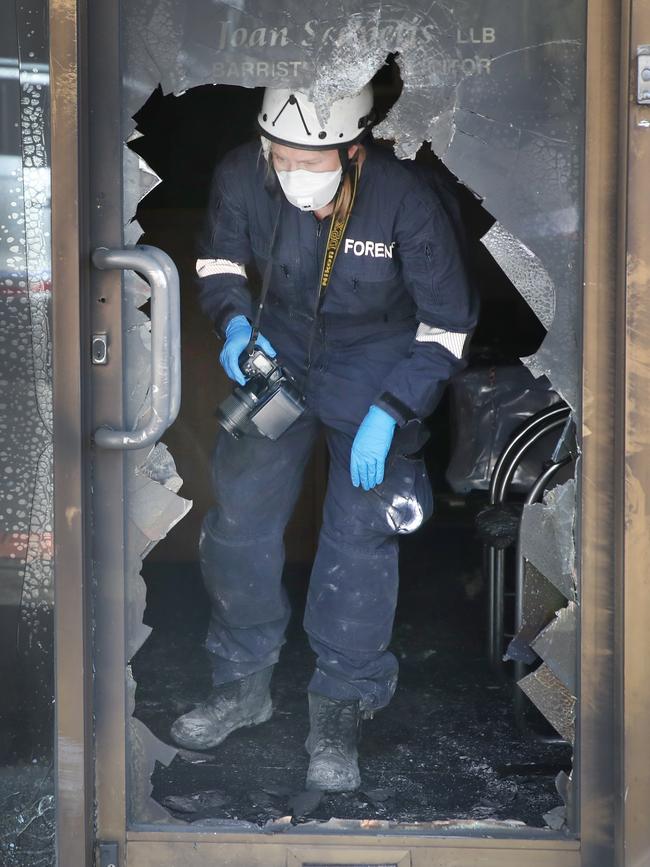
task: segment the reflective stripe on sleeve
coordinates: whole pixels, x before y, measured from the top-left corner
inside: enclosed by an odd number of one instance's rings
[[[198,259],[196,263],[196,272],[199,277],[204,277],[213,275],[230,274],[246,277],[245,266],[225,259]]]
[[[437,343],[441,345],[457,358],[462,358],[465,345],[468,335],[464,333],[451,332],[421,323],[417,330],[415,338],[417,342],[430,342]]]

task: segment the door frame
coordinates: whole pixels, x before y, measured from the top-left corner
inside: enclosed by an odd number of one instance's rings
[[[643,449],[643,397],[650,375],[640,367],[650,331],[635,273],[625,271],[629,225],[637,256],[642,257],[643,203],[650,191],[627,138],[639,135],[630,111],[630,35],[650,26],[640,0],[588,0],[587,18],[583,396],[583,444],[579,547],[582,570],[580,696],[575,774],[578,779],[580,840],[530,833],[497,838],[441,835],[297,833],[280,837],[185,830],[126,829],[124,768],[126,691],[101,689],[94,698],[91,681],[89,589],[92,575],[87,554],[90,428],[86,397],[90,379],[89,325],[120,314],[121,280],[119,273],[90,274],[90,249],[121,244],[122,208],[111,181],[122,166],[122,142],[115,139],[115,119],[120,117],[118,2],[50,0],[52,125],[53,305],[55,441],[55,589],[57,844],[58,863],[67,867],[90,866],[94,837],[116,843],[131,867],[176,862],[182,848],[184,863],[196,867],[214,863],[215,844],[226,861],[245,850],[249,864],[301,864],[306,858],[325,857],[343,862],[364,857],[367,862],[407,852],[413,865],[518,865],[525,850],[527,864],[543,867],[623,867],[631,852],[645,852],[649,842],[641,820],[650,796],[650,784],[635,750],[650,727],[650,686],[635,658],[647,658],[650,596],[643,568],[650,558],[650,536],[638,496],[650,493],[650,461]],[[119,507],[124,497],[124,458],[115,452],[96,462],[99,483],[110,485],[110,506],[100,518],[110,523],[114,566],[99,589],[102,606],[95,633],[97,674],[125,666],[124,627],[124,521]],[[121,378],[109,364],[93,391],[94,408],[115,426],[121,422],[113,410],[121,392]],[[101,74],[101,101],[88,96]],[[96,764],[93,755],[93,715],[98,746]],[[112,352],[121,353],[119,335],[113,334]],[[98,214],[102,223],[102,238],[97,237]],[[635,183],[627,193],[628,170]]]
[[[642,760],[650,730],[650,683],[647,672],[650,655],[650,573],[648,569],[650,542],[650,440],[650,404],[648,400],[650,349],[650,306],[647,299],[650,280],[650,229],[648,225],[648,203],[650,199],[650,105],[637,104],[636,47],[650,44],[650,3],[634,0],[630,6],[623,4],[620,115],[619,276],[617,398],[619,403],[616,458],[619,471],[617,476],[618,570],[623,579],[619,584],[616,605],[617,690],[615,699],[618,713],[616,749],[620,758],[617,781],[617,855],[619,864],[642,865],[650,862],[650,826],[647,819],[650,796],[650,762]]]
[[[54,534],[55,814],[56,856],[58,866],[86,867],[92,864],[93,832],[92,662],[90,648],[89,580],[91,573],[87,559],[88,517],[88,417],[86,397],[87,369],[87,305],[85,301],[88,268],[83,258],[87,252],[85,155],[86,149],[84,68],[83,9],[65,0],[49,0],[51,175],[53,426],[54,454]]]

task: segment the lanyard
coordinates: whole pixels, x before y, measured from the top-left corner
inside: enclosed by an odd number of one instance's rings
[[[307,352],[307,371],[309,370],[318,315],[324,295],[330,281],[332,270],[341,245],[357,193],[359,178],[359,164],[355,161],[354,170],[351,174],[351,180],[352,186],[350,200],[344,214],[333,219],[329,229],[325,255],[321,271],[316,307],[314,313],[314,319],[310,333]],[[250,355],[253,350],[259,334],[260,323],[269,286],[272,267],[272,255],[278,230],[282,208],[282,199],[281,197],[269,246],[269,255],[263,278],[261,293],[253,325],[250,339],[245,351]],[[341,193],[337,197],[337,205]]]
[[[332,220],[328,236],[325,255],[321,272],[317,302],[316,314],[329,283],[334,263],[340,248],[356,196],[359,179],[359,166],[356,162],[351,178],[352,187],[349,205],[343,215]],[[255,317],[250,341],[247,350],[250,354],[259,335],[259,328],[270,281],[272,266],[272,255],[278,230],[282,208],[282,197],[280,202],[276,216],[269,245],[269,254],[267,264],[264,272],[260,297]],[[313,333],[310,340],[310,351],[313,340]]]
[[[344,214],[332,220],[328,236],[325,255],[321,272],[318,300],[319,305],[329,283],[334,263],[340,248],[354,203],[356,196],[359,179],[359,165],[356,161],[351,179],[352,187],[350,201]]]
[[[344,214],[332,219],[328,236],[325,255],[323,262],[312,326],[310,330],[306,356],[306,371],[303,384],[303,397],[312,360],[312,352],[316,331],[318,316],[331,275],[335,260],[339,251],[356,197],[359,179],[359,163],[355,162],[354,171],[351,175],[352,189],[349,203]],[[340,191],[333,211],[336,213],[341,194]]]

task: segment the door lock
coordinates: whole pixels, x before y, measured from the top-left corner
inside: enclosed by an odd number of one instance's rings
[[[119,847],[117,842],[98,842],[98,857],[96,863],[97,867],[119,867]]]
[[[106,332],[99,332],[92,335],[91,353],[92,363],[94,365],[106,365],[108,362],[108,336]]]

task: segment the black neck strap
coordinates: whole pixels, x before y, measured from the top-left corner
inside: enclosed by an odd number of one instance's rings
[[[279,225],[283,201],[283,197],[281,193],[278,199],[280,199],[275,221],[269,245],[268,258],[264,271],[259,301],[249,341],[245,351],[249,356],[253,353],[255,345],[259,335],[260,324],[269,287],[273,263],[272,256]]]

